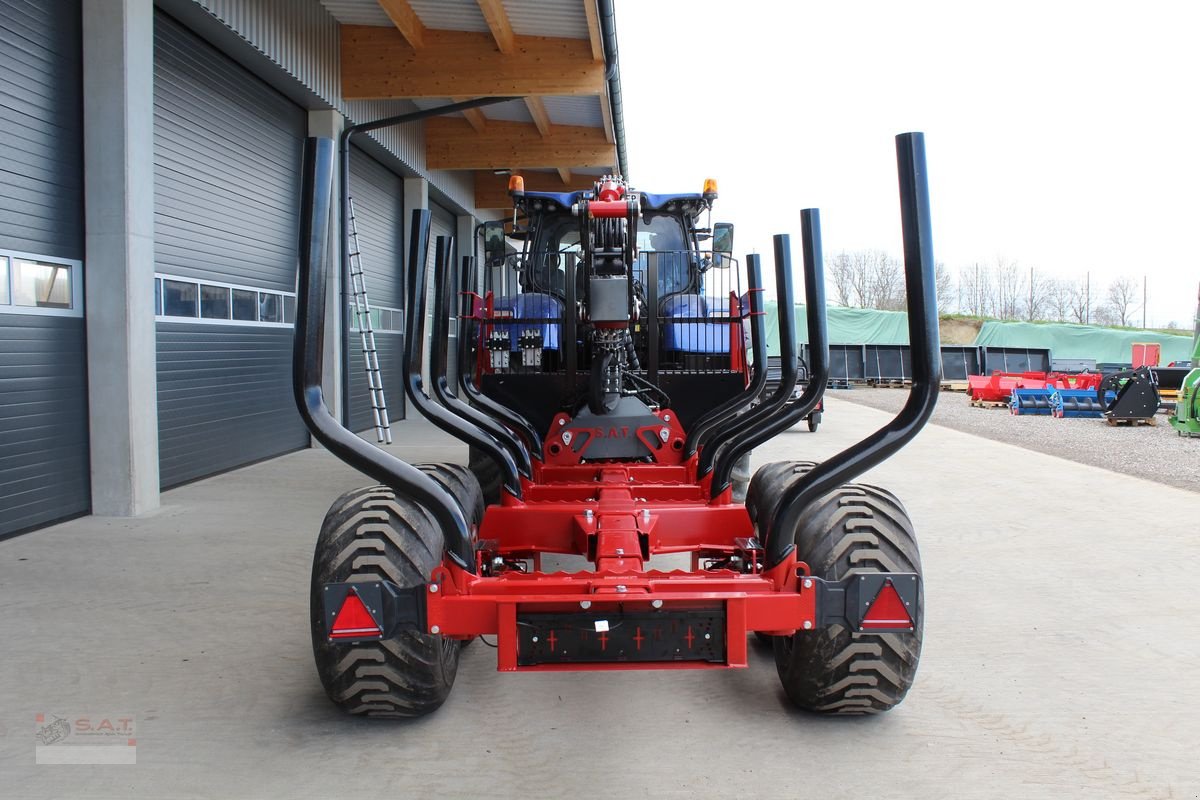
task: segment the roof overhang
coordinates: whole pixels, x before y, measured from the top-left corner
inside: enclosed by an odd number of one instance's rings
[[[597,175],[624,171],[624,143],[612,0],[322,0],[340,23],[342,96],[347,100],[410,100],[423,109],[476,97],[519,97],[523,100],[495,104],[425,121],[426,166],[431,169],[474,171],[477,209],[512,207],[505,188],[510,174],[524,174],[527,186],[558,192],[589,188]]]

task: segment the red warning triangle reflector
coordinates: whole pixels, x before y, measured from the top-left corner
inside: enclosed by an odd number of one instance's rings
[[[340,608],[335,617],[329,633],[330,638],[359,638],[382,635],[382,631],[355,591],[351,590],[346,596]]]
[[[884,585],[876,596],[864,617],[861,624],[861,629],[889,629],[898,628],[907,629],[913,627],[913,620],[901,597],[889,579]]]

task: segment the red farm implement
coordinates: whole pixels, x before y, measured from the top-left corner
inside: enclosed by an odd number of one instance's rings
[[[899,704],[915,677],[923,620],[920,563],[912,526],[900,501],[884,489],[848,481],[892,455],[919,432],[932,411],[941,382],[923,136],[896,137],[914,378],[908,405],[890,424],[822,464],[794,460],[764,465],[753,477],[744,502],[734,497],[737,472],[751,451],[805,418],[820,403],[829,373],[819,215],[813,208],[802,212],[803,275],[808,306],[809,380],[793,402],[798,369],[789,238],[774,240],[782,376],[767,395],[762,267],[757,256],[747,256],[744,272],[732,257],[731,226],[700,225],[716,197],[715,183],[696,194],[658,195],[636,191],[620,178],[604,178],[590,191],[553,195],[510,186],[515,210],[510,230],[481,225],[485,260],[452,262],[450,241],[438,239],[431,269],[408,270],[404,379],[412,409],[471,447],[471,465],[410,465],[345,430],[330,413],[322,396],[322,346],[328,269],[325,262],[335,142],[310,139],[305,153],[295,368],[296,399],[309,429],[332,453],[381,483],[339,497],[325,519],[314,560],[311,609],[317,671],[331,699],[349,712],[412,716],[431,712],[447,699],[462,645],[477,637],[495,637],[500,671],[726,668],[746,666],[751,632],[770,644],[786,694],[800,707],[823,713],[871,713]],[[408,265],[427,264],[429,212],[415,211]],[[459,316],[457,379],[448,379],[448,319]],[[563,557],[589,566],[564,568]]]

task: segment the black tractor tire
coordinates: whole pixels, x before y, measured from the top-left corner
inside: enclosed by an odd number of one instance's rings
[[[878,713],[891,709],[903,699],[915,679],[922,643],[923,586],[918,595],[915,630],[908,633],[859,634],[839,625],[774,638],[774,653],[778,673],[788,698],[800,708],[820,714],[851,715]],[[828,494],[803,513],[794,536],[798,558],[808,563],[813,575],[833,582],[849,575],[874,572],[921,572],[919,553],[910,519],[900,501],[888,491],[865,484],[846,484]]]
[[[748,488],[751,478],[751,472],[750,453],[748,452],[736,461],[733,465],[731,472],[732,500],[737,503],[746,503]]]
[[[764,527],[758,525],[759,519],[766,520],[773,518],[785,490],[793,483],[816,466],[816,462],[796,461],[772,462],[764,465],[757,470],[751,480],[746,494],[745,503],[751,520],[760,531]],[[765,645],[770,645],[775,637],[756,631],[754,635],[756,640]]]
[[[388,580],[404,588],[425,584],[442,559],[444,548],[443,535],[425,508],[407,498],[397,497],[389,487],[372,486],[345,493],[331,507],[321,527],[314,558],[310,596],[310,616],[314,657],[321,682],[329,698],[347,713],[377,716],[418,717],[438,709],[449,696],[457,671],[461,642],[437,635],[405,631],[391,639],[347,644],[330,643],[326,637],[322,593],[326,583]]]
[[[816,432],[821,422],[821,412],[812,412],[807,419],[807,425],[809,432]]]
[[[482,494],[486,505],[499,504],[503,481],[503,477],[499,465],[482,450],[472,446],[469,450],[469,469],[474,475],[482,490]]]
[[[745,503],[752,522],[757,525],[760,519],[765,520],[774,518],[783,494],[793,483],[816,466],[817,462],[797,460],[772,462],[763,465],[755,473],[747,489]]]
[[[483,490],[477,477],[469,467],[454,463],[420,463],[413,466],[425,473],[441,486],[455,499],[469,524],[477,525],[481,522],[486,505]]]

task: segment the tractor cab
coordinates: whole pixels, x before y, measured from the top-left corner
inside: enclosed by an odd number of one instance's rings
[[[590,190],[567,193],[525,192],[519,176],[509,186],[515,209],[511,220],[482,225],[485,252],[483,282],[469,363],[484,394],[520,411],[545,432],[562,415],[572,419],[585,407],[591,415],[659,413],[671,408],[685,425],[706,410],[743,392],[749,376],[743,323],[748,313],[748,297],[739,264],[732,257],[732,225],[706,223],[717,195],[715,182],[708,181],[700,194],[654,194],[638,192],[617,178],[604,177]]]

